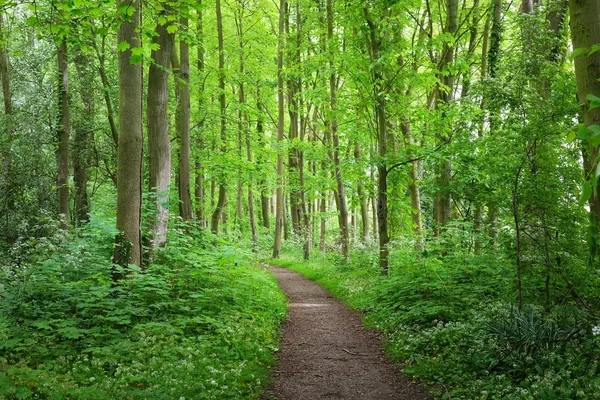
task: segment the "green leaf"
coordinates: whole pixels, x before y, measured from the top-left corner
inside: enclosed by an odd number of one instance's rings
[[[568,143],[570,143],[574,141],[576,139],[577,135],[575,131],[570,131],[566,139]]]
[[[143,56],[141,55],[132,55],[130,58],[130,63],[135,65],[141,63],[143,60]]]
[[[167,32],[171,34],[175,33],[177,30],[177,26],[175,25],[171,25],[167,27]]]
[[[584,124],[578,124],[577,129],[577,139],[583,140],[587,140],[591,133]]]
[[[142,47],[136,47],[132,48],[132,55],[143,55],[144,51]]]
[[[572,53],[569,56],[570,59],[574,59],[575,58],[579,55],[585,52],[586,49],[584,48],[576,48],[578,49],[574,49]]]
[[[582,206],[590,199],[591,195],[591,186],[589,182],[590,181],[585,181],[582,187],[582,192],[579,201],[579,205]]]
[[[126,41],[122,41],[117,45],[117,49],[122,52],[123,52],[130,48],[131,47],[129,43]]]
[[[58,330],[58,331],[61,335],[62,336],[69,339],[76,339],[82,336],[82,334],[79,329],[78,329],[74,327],[66,327]]]
[[[592,46],[588,54],[588,56],[589,56],[597,52],[598,51],[600,51],[600,44],[596,44]]]
[[[598,125],[591,125],[586,128],[595,135],[600,135],[600,126]]]
[[[38,20],[37,17],[33,16],[32,16],[28,18],[27,17],[26,24],[30,26],[36,26],[38,24]]]
[[[589,94],[586,98],[589,102],[590,100],[590,105],[589,110],[591,110],[595,108],[599,108],[600,106],[600,97],[598,97],[592,94]]]
[[[589,138],[589,141],[590,145],[597,147],[600,146],[600,134],[595,134]]]

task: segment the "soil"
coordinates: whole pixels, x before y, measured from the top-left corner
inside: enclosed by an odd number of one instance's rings
[[[398,367],[385,358],[378,335],[375,330],[363,328],[359,314],[351,311],[339,301],[331,296],[322,286],[305,278],[296,272],[273,266],[271,270],[289,301],[289,317],[284,325],[281,349],[278,355],[279,363],[272,377],[275,385],[266,392],[279,400],[347,399],[374,400],[394,399],[399,400],[419,400],[432,398],[423,387],[401,373]]]

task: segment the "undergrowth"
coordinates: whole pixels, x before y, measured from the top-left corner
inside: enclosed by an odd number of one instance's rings
[[[365,312],[365,323],[381,330],[386,338],[388,352],[392,358],[402,361],[404,372],[421,379],[439,399],[600,399],[600,326],[593,312],[583,310],[572,302],[564,301],[551,307],[531,301],[521,311],[515,308],[514,271],[509,262],[497,257],[471,257],[417,253],[409,247],[398,246],[391,252],[390,277],[380,276],[375,249],[365,248],[352,252],[349,263],[343,264],[337,255],[314,252],[309,262],[303,262],[300,249],[288,245],[279,259],[270,262],[295,270],[324,285],[330,292],[353,308]],[[552,290],[566,289],[557,286]],[[532,291],[537,290],[533,281]]]
[[[168,248],[159,252],[146,270],[130,270],[130,278],[114,284],[110,277],[112,247],[115,233],[106,222],[94,218],[88,227],[76,233],[57,232],[48,238],[18,241],[3,257],[0,281],[0,399],[243,399],[260,398],[278,341],[278,327],[285,315],[285,299],[271,276],[253,262],[249,252],[193,228],[181,226],[171,228]]]

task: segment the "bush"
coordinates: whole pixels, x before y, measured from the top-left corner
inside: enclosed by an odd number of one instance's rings
[[[29,255],[26,263],[8,264],[3,267],[0,283],[4,289],[0,315],[0,353],[0,398],[79,398],[109,399],[122,398],[168,399],[177,398],[210,399],[259,398],[278,340],[278,327],[285,315],[285,298],[270,275],[252,263],[247,252],[228,245],[214,247],[203,233],[183,226],[172,228],[169,247],[159,252],[152,265],[142,271],[135,267],[130,268],[129,277],[115,285],[112,281],[110,257],[114,233],[103,221],[93,220],[89,227],[76,235],[49,238],[46,250],[40,247]]]

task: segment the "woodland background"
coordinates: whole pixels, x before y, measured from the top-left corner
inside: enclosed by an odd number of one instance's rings
[[[266,259],[298,270],[319,281],[351,305],[370,314],[366,320],[387,334],[389,354],[405,362],[405,371],[423,380],[439,398],[599,399],[598,231],[600,204],[597,188],[600,135],[600,3],[596,0],[483,0],[369,1],[347,0],[258,0],[140,1],[41,0],[0,2],[0,67],[4,105],[0,135],[2,174],[0,182],[0,396],[7,398],[259,398],[277,347],[278,327],[285,317],[285,300],[270,276],[254,262]]]

